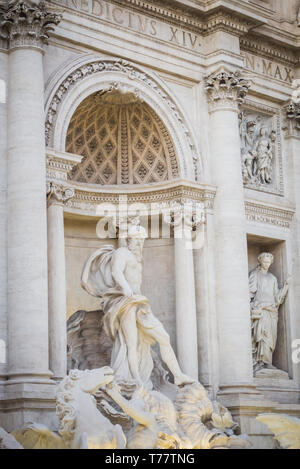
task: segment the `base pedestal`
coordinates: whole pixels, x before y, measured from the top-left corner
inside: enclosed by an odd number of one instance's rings
[[[281,370],[275,369],[271,369],[263,368],[255,374],[255,378],[258,379],[272,379],[289,380],[289,376],[287,372]]]
[[[31,422],[40,423],[53,430],[58,428],[58,420],[56,416],[56,402],[55,398],[56,390],[56,383],[49,381],[43,382],[19,382],[9,381],[0,384],[0,419],[1,425],[8,433],[18,429],[22,428],[25,423]]]
[[[218,395],[218,400],[230,410],[233,418],[240,426],[242,433],[248,434],[252,445],[252,449],[276,449],[278,446],[272,435],[266,425],[256,420],[257,415],[264,413],[273,413],[289,415],[300,418],[300,404],[286,404],[275,401],[269,400],[264,396],[261,389],[259,391],[254,384],[253,386],[222,386]]]

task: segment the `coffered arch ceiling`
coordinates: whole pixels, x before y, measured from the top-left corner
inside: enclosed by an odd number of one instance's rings
[[[168,131],[164,124],[152,108],[133,93],[123,93],[118,90],[106,92],[95,92],[82,101],[74,113],[69,125],[66,138],[66,152],[83,155],[83,161],[68,175],[70,179],[80,183],[107,185],[159,183],[165,181],[174,179],[180,176],[175,148]]]

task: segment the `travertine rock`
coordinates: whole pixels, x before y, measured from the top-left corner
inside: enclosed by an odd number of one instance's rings
[[[278,441],[283,449],[300,449],[300,419],[296,418],[287,415],[273,414],[268,413],[264,414],[260,414],[256,419],[268,426],[269,430],[274,434],[274,438]]]

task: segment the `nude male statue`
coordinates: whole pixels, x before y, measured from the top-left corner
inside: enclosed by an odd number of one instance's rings
[[[128,231],[127,246],[123,246],[115,250],[112,246],[105,246],[97,251],[87,260],[82,273],[82,286],[88,293],[101,298],[101,303],[104,313],[104,325],[106,332],[111,338],[113,342],[113,347],[111,361],[111,366],[114,370],[116,378],[120,381],[129,382],[134,381],[138,386],[142,384],[151,388],[150,376],[153,369],[153,362],[151,354],[151,346],[158,342],[162,359],[173,375],[175,384],[180,385],[191,383],[195,380],[185,376],[182,372],[170,343],[170,339],[161,322],[153,315],[148,299],[141,294],[142,272],[142,251],[146,234],[144,228],[135,224],[130,224]]]

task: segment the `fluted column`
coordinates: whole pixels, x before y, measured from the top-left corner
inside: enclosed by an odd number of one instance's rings
[[[60,380],[67,374],[67,345],[66,314],[66,289],[65,266],[65,253],[64,224],[63,207],[65,202],[74,196],[74,190],[54,183],[48,183],[47,191],[48,211],[47,209],[48,233],[48,299],[49,321],[49,357],[50,369],[55,380]]]
[[[181,208],[173,217],[169,217],[165,216],[165,221],[171,224],[174,228],[174,249],[175,271],[176,310],[176,333],[177,355],[178,361],[181,368],[184,373],[193,378],[198,379],[198,357],[196,307],[193,251],[189,245],[189,240],[185,239],[184,218],[184,214]]]
[[[240,152],[240,143],[238,117],[238,104],[242,101],[248,90],[250,83],[242,78],[239,73],[232,73],[223,69],[206,79],[206,89],[209,103],[210,121],[210,145],[212,164],[213,183],[217,186],[217,190],[214,207],[215,246],[216,298],[219,344],[219,359],[220,381],[221,388],[231,386],[237,387],[249,384],[253,380],[252,365],[250,312],[249,306],[248,271],[247,249],[246,242],[246,225],[244,199]]]
[[[0,382],[6,379],[7,365],[7,284],[7,208],[6,204],[7,198],[7,95],[6,91],[7,81],[7,70],[8,62],[7,55],[4,51],[0,51]]]
[[[215,395],[218,390],[219,378],[218,372],[219,368],[219,360],[218,339],[216,334],[218,321],[216,317],[215,294],[214,263],[214,234],[213,213],[213,209],[206,210],[205,225],[199,226],[202,231],[201,244],[198,248],[194,250],[195,284],[197,319],[198,343],[199,377],[200,382],[204,385]]]
[[[2,31],[6,32],[8,41],[9,53],[8,107],[8,265],[9,354],[9,378],[21,381],[43,380],[49,378],[48,330],[47,232],[45,190],[46,179],[45,168],[44,105],[43,47],[53,24],[58,24],[60,18],[56,15],[49,13],[43,3],[17,0],[8,3],[6,11],[1,18]]]
[[[292,238],[292,242],[293,254],[295,261],[291,272],[293,280],[293,285],[295,300],[295,306],[291,305],[291,320],[293,326],[291,330],[291,342],[300,338],[300,321],[299,314],[297,313],[300,302],[300,187],[299,183],[300,179],[300,104],[292,100],[285,106],[284,112],[285,116],[285,140],[287,160],[288,178],[290,182],[288,188],[289,192],[288,197],[294,201],[296,209],[295,218],[295,223],[293,227]],[[293,375],[300,386],[300,372],[299,365],[294,364]],[[289,301],[292,302],[292,297],[289,295]]]

